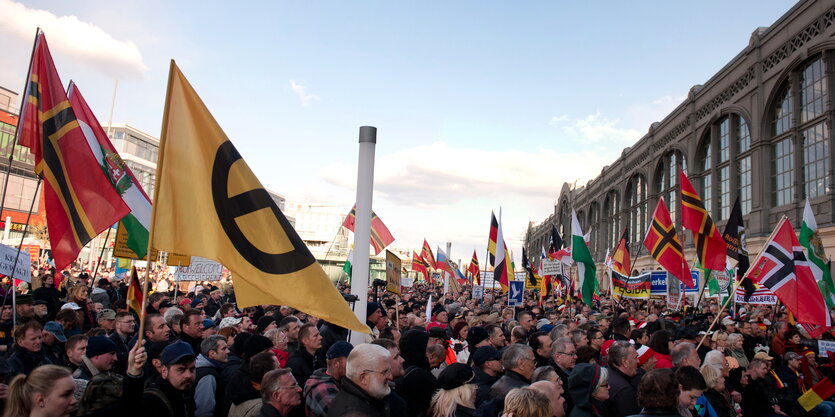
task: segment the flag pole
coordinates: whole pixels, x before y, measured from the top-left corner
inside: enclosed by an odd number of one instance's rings
[[[12,294],[13,327],[16,327],[16,293],[14,283],[14,272],[16,269],[25,237],[28,231],[29,223],[34,206],[34,203],[36,199],[42,179],[39,176],[28,214],[26,220],[17,253],[11,272],[12,284],[11,288]]]
[[[4,207],[5,199],[14,156],[14,148],[19,143],[19,139],[22,134],[22,129],[20,125],[24,118],[25,105],[28,100],[27,94],[26,93],[31,82],[31,78],[34,55],[37,48],[39,37],[41,30],[39,26],[36,30],[36,34],[30,56],[30,63],[27,74],[26,81],[21,99],[21,103],[18,112],[18,125],[15,132],[14,140],[9,150],[9,156],[2,191],[0,195],[0,212]]]
[[[160,183],[163,173],[161,169],[163,165],[165,153],[165,147],[168,139],[167,129],[169,124],[170,106],[170,100],[173,84],[174,70],[176,66],[174,59],[170,60],[169,74],[164,109],[160,139],[157,164],[157,171],[155,177],[154,197],[153,201],[158,201],[157,198],[159,194]],[[151,266],[151,260],[155,228],[155,221],[157,213],[157,205],[153,204],[152,207],[151,219],[146,257],[146,268],[145,277],[142,288],[142,302],[140,314],[140,322],[137,337],[137,345],[142,346],[144,335],[146,308],[148,301],[148,294]]]
[[[100,265],[102,260],[103,254],[106,248],[107,241],[109,238],[110,233],[113,227],[109,227],[105,237],[105,241],[102,245],[101,251],[100,252],[100,256],[99,256],[91,278],[91,287],[92,287],[96,284],[92,284],[97,280],[95,278]]]
[[[357,185],[356,212],[356,220],[354,234],[354,248],[358,250],[361,261],[352,263],[352,277],[351,293],[357,296],[361,300],[366,299],[369,277],[369,252],[371,225],[371,217],[373,193],[374,166],[377,128],[370,126],[361,126],[359,132],[359,155]],[[360,322],[364,322],[366,317],[367,303],[360,302],[355,304],[354,312]],[[355,346],[365,342],[366,335],[360,332],[351,332],[350,341]]]
[[[725,300],[725,301],[720,309],[717,313],[713,321],[705,333],[702,337],[696,348],[698,350],[702,345],[707,336],[712,330],[715,325],[721,317],[722,313],[728,305],[731,299],[735,299],[735,295]],[[732,294],[735,294],[736,288],[738,288],[741,282],[742,281],[738,281],[733,287]]]

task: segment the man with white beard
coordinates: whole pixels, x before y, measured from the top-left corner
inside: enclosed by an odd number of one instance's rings
[[[393,379],[389,351],[381,346],[370,344],[362,344],[355,347],[348,356],[346,367],[346,374],[341,383],[341,390],[330,406],[327,416],[332,417],[354,414],[371,417],[388,415],[388,402],[387,397],[391,391],[388,382]]]

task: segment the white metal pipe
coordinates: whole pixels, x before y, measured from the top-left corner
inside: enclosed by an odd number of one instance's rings
[[[362,322],[366,322],[370,260],[369,255],[371,224],[376,138],[376,127],[362,126],[359,133],[359,153],[357,187],[354,250],[354,258],[352,263],[351,294],[356,295],[357,299],[354,307],[354,311],[358,319]],[[351,332],[350,342],[355,346],[366,341],[366,335],[356,332]]]

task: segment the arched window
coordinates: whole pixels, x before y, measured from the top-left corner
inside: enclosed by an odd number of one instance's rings
[[[678,151],[671,151],[664,155],[659,162],[656,169],[655,182],[655,191],[659,196],[664,198],[666,204],[670,212],[672,221],[676,223],[678,210],[679,176],[678,170],[685,164],[683,154]]]
[[[626,202],[628,212],[627,225],[629,229],[629,235],[630,243],[642,242],[647,226],[647,192],[646,181],[642,175],[637,174],[631,177],[627,185]]]
[[[729,218],[733,200],[737,196],[733,191],[735,184],[740,190],[739,196],[743,207],[743,214],[747,214],[750,210],[751,202],[751,159],[750,154],[741,154],[750,150],[750,136],[748,126],[744,118],[737,114],[729,114],[719,119],[708,127],[699,149],[697,167],[700,177],[700,183],[699,192],[707,210],[714,220],[721,221]],[[732,176],[732,167],[734,167],[736,178],[736,185]]]
[[[609,191],[604,202],[604,207],[605,231],[603,249],[615,247],[619,238],[619,232],[620,204],[618,194],[614,191]]]
[[[826,110],[828,87],[826,72],[827,60],[822,56],[818,56],[789,75],[778,91],[770,113],[772,117],[771,125],[772,185],[772,204],[778,206],[793,203],[796,194],[797,178],[802,178],[803,192],[800,199],[820,197],[826,194],[830,186],[829,170],[830,162],[829,152],[830,132]],[[796,166],[795,148],[802,150],[800,167]]]

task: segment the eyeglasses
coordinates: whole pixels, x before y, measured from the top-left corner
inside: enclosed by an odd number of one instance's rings
[[[279,386],[278,389],[289,389],[296,390],[301,388],[300,385],[296,384],[289,386]]]
[[[384,376],[391,374],[391,369],[388,369],[384,371],[378,371],[366,369],[365,368],[364,372],[378,373]]]
[[[562,354],[570,356],[577,356],[577,353],[575,352],[557,352],[557,354]]]

